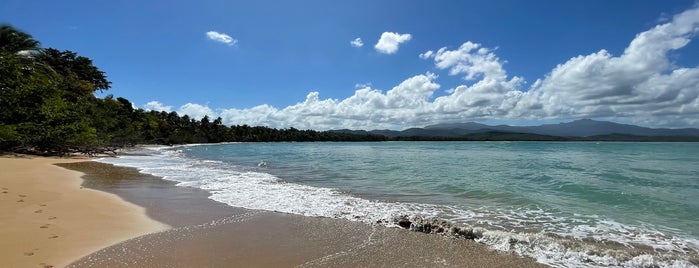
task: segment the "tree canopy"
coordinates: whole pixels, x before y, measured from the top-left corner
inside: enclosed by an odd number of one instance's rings
[[[174,112],[148,111],[138,109],[127,99],[110,95],[98,99],[94,92],[108,90],[112,87],[105,73],[95,66],[91,59],[69,50],[62,51],[54,48],[41,49],[38,41],[31,36],[9,25],[1,25],[0,30],[0,115],[0,151],[15,151],[45,154],[62,154],[77,152],[90,154],[109,151],[141,143],[162,144],[202,143],[243,141],[248,142],[275,141],[351,141],[384,140],[383,136],[352,134],[326,131],[322,132],[312,130],[282,129],[245,125],[225,126],[221,117],[213,119],[206,116],[200,120],[193,119],[186,115],[181,116]]]
[[[15,54],[24,51],[35,51],[39,49],[40,43],[36,40],[34,40],[32,36],[17,29],[10,25],[6,24],[0,24],[0,51],[6,52],[10,54]]]

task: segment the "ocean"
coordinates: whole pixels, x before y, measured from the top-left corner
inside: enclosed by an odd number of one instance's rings
[[[312,216],[337,218],[393,227],[409,227],[415,230],[435,233],[438,227],[468,229],[470,238],[497,250],[532,257],[539,262],[557,267],[693,267],[699,263],[699,143],[527,142],[401,142],[329,143],[239,143],[138,148],[135,153],[114,158],[103,158],[96,161],[137,168],[142,172],[178,182],[178,186],[199,188],[211,192],[210,198],[231,206]],[[432,229],[425,228],[425,223],[431,223]]]

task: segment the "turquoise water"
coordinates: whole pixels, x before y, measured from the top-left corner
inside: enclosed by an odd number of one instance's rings
[[[485,142],[382,142],[378,143],[243,143],[150,149],[149,156],[129,156],[101,161],[140,168],[144,171],[179,182],[183,186],[202,188],[212,193],[212,199],[235,206],[314,216],[342,218],[370,223],[383,222],[390,226],[393,218],[403,215],[444,220],[479,230],[483,235],[476,240],[496,249],[531,256],[542,262],[556,266],[652,266],[696,266],[699,248],[699,143]],[[263,160],[267,166],[257,166]]]

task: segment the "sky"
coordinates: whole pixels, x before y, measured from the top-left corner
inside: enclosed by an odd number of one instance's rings
[[[72,1],[4,0],[0,2],[0,23],[8,23],[30,34],[45,47],[74,51],[91,59],[112,80],[112,88],[100,94],[128,98],[136,107],[148,110],[175,111],[198,119],[204,116],[221,117],[226,125],[263,125],[278,128],[318,129],[403,129],[434,124],[472,121],[492,124],[531,125],[588,118],[655,127],[699,127],[699,3],[694,0],[658,0],[500,1],[373,1],[369,0],[307,1]]]

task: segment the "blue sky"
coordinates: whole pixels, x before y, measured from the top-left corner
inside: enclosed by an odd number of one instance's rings
[[[106,93],[127,98],[140,108],[175,111],[199,118],[205,114],[223,117],[225,123],[320,129],[343,128],[370,129],[419,127],[435,123],[476,121],[490,123],[531,124],[593,118],[658,127],[699,127],[699,46],[696,39],[699,32],[699,12],[695,1],[281,1],[67,1],[3,0],[0,4],[0,22],[9,23],[31,34],[46,47],[75,51],[92,59],[114,84]],[[359,37],[363,46],[350,44]]]

